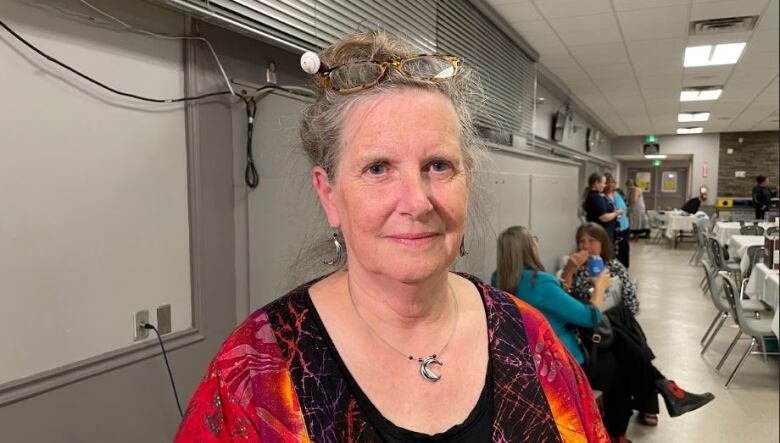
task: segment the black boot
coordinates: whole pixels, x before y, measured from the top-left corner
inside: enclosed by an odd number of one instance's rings
[[[668,412],[671,417],[676,417],[699,408],[710,402],[714,399],[714,395],[710,393],[698,394],[694,394],[683,390],[672,380],[662,379],[655,382],[656,386],[664,401],[667,408]]]

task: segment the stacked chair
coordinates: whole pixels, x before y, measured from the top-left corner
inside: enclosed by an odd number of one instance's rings
[[[777,351],[769,354],[766,350],[766,339],[774,339],[774,334],[771,329],[771,319],[768,315],[765,319],[757,318],[747,309],[748,303],[756,301],[742,299],[744,295],[745,281],[740,285],[739,298],[735,295],[737,291],[737,285],[732,277],[728,273],[720,272],[723,283],[723,292],[738,326],[739,330],[726,352],[716,367],[718,371],[723,365],[743,334],[751,336],[751,343],[742,356],[727,380],[725,387],[729,386],[746,359],[754,350],[757,346],[761,349],[761,353],[766,363],[766,355],[778,355]]]
[[[764,228],[760,226],[756,225],[744,225],[740,227],[740,235],[764,235]]]
[[[728,274],[713,268],[709,262],[704,261],[702,264],[704,270],[707,283],[705,291],[710,293],[713,304],[717,312],[710,325],[700,342],[703,346],[701,352],[702,356],[708,349],[717,334],[727,319],[733,315],[733,309],[723,290],[723,285],[719,285],[716,276],[719,272],[728,276]],[[758,317],[767,309],[760,301],[750,300],[740,300],[741,304],[741,309],[745,312],[749,312],[751,316]]]

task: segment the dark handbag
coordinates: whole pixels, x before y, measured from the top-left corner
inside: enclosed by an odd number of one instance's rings
[[[607,316],[606,312],[603,312],[600,320],[593,329],[582,328],[583,334],[587,339],[585,343],[590,342],[590,347],[607,348],[611,345],[614,337],[612,327],[609,319]],[[592,320],[595,324],[596,313],[595,310],[591,310]]]

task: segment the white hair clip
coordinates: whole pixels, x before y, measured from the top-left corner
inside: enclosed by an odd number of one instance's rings
[[[306,51],[301,57],[300,61],[300,65],[303,71],[309,74],[316,74],[320,71],[321,63],[319,56],[315,53],[311,51]]]

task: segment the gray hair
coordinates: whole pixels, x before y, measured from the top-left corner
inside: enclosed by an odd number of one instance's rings
[[[441,92],[452,102],[459,120],[461,146],[465,169],[470,180],[482,157],[484,149],[474,126],[472,104],[468,97],[476,81],[472,72],[467,68],[462,68],[458,76],[447,81],[437,82],[408,78],[396,70],[389,68],[381,82],[369,89],[358,93],[343,95],[329,89],[321,89],[317,81],[318,97],[304,112],[300,130],[303,148],[313,165],[320,166],[327,171],[329,179],[333,181],[343,145],[341,132],[345,116],[355,104],[368,98],[402,88],[414,88]],[[416,55],[421,52],[404,41],[394,38],[379,29],[348,34],[321,52],[320,59],[329,68],[357,61],[401,59]]]
[[[390,67],[381,82],[369,89],[352,94],[342,95],[330,89],[321,88],[317,76],[313,77],[317,94],[316,101],[304,110],[300,130],[302,146],[312,165],[321,167],[327,171],[329,181],[335,180],[337,167],[343,147],[342,130],[346,115],[358,103],[378,95],[405,88],[412,88],[439,92],[448,98],[452,103],[459,121],[461,150],[471,196],[469,200],[469,225],[478,232],[484,230],[479,221],[482,217],[481,198],[472,198],[481,186],[475,175],[485,158],[486,149],[474,126],[475,107],[483,104],[483,96],[475,71],[463,66],[456,77],[442,82],[436,82],[410,78]],[[373,30],[347,34],[319,54],[321,62],[329,68],[353,62],[375,60],[402,59],[417,55],[423,52],[408,43],[381,30]],[[332,239],[302,250],[296,265],[304,275],[316,275],[302,259],[313,257],[328,257],[328,250],[332,254]],[[320,259],[312,263],[319,272]],[[478,242],[471,238],[470,244]]]

